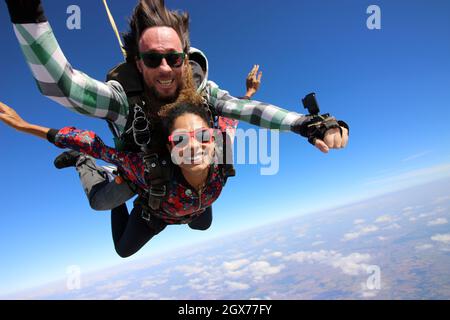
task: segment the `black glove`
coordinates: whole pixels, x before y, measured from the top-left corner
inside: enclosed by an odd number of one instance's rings
[[[340,127],[342,127],[346,128],[348,132],[348,136],[349,134],[349,127],[347,123],[341,120],[338,120],[338,123]],[[341,136],[342,134],[342,128],[341,129]]]
[[[317,139],[323,140],[327,131],[334,128],[339,128],[342,136],[342,127],[349,129],[348,125],[343,121],[338,121],[333,117],[328,114],[323,115],[307,115],[305,120],[300,124],[294,127],[294,132],[295,132],[307,138],[309,142],[313,145],[315,145]]]
[[[46,22],[47,18],[45,17],[42,5],[40,0],[6,0],[10,16],[12,23],[16,24],[39,23]]]

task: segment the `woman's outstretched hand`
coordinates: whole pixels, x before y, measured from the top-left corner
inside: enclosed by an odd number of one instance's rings
[[[22,119],[16,112],[16,111],[8,106],[1,102],[0,103],[0,121],[4,122],[7,125],[19,131],[33,135],[43,139],[47,139],[47,133],[51,129],[31,124]]]
[[[0,120],[9,126],[17,130],[22,131],[26,128],[29,124],[18,115],[15,110],[11,108],[5,104],[1,102],[0,103]]]

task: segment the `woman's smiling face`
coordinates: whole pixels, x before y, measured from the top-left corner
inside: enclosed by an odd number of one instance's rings
[[[181,169],[189,171],[193,173],[204,171],[209,167],[213,160],[215,144],[212,131],[207,123],[200,116],[190,113],[184,113],[176,118],[171,129],[170,135],[175,141],[169,147],[174,163],[180,166]]]

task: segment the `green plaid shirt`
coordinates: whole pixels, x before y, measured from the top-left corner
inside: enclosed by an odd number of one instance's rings
[[[129,110],[127,96],[122,86],[117,81],[101,82],[93,79],[82,72],[73,69],[61,50],[48,22],[41,23],[14,24],[14,29],[27,62],[42,94],[59,103],[69,109],[78,113],[107,120],[113,124],[119,133],[122,133],[125,127]],[[213,81],[208,81],[206,88],[207,97],[212,107],[216,109],[217,114],[226,117],[244,121],[265,128],[292,131],[303,122],[304,116],[298,113],[289,111],[272,105],[256,101],[242,100],[232,97],[227,91],[221,90]]]

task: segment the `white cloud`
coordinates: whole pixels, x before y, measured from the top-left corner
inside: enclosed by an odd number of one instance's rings
[[[293,230],[295,234],[296,233],[295,237],[297,238],[301,238],[305,236],[308,230],[308,226],[303,226],[304,225],[300,226],[296,226],[292,227],[292,232]]]
[[[187,284],[189,287],[195,290],[200,290],[204,289],[205,285],[205,279],[201,278],[193,278],[195,279],[190,279]]]
[[[324,264],[341,270],[344,274],[353,275],[357,275],[361,273],[366,273],[368,265],[364,262],[368,262],[372,257],[368,254],[353,253],[347,256],[343,256],[343,255],[335,251],[320,250],[312,252],[310,251],[301,251],[291,255],[285,257],[285,260],[290,261],[295,261],[299,263],[315,263]]]
[[[141,284],[141,287],[148,287],[165,284],[167,281],[168,280],[164,278],[160,279],[157,278],[153,279],[144,279]]]
[[[401,226],[399,224],[395,223],[392,224],[384,228],[384,230],[397,230],[401,228]]]
[[[284,236],[280,236],[274,239],[274,241],[278,243],[282,243],[286,241],[287,239],[288,238]]]
[[[369,226],[362,227],[359,231],[360,233],[364,234],[374,232],[378,230],[378,227],[373,225],[369,225]]]
[[[346,241],[355,239],[367,234],[372,233],[378,230],[378,227],[374,225],[370,225],[366,226],[362,226],[358,227],[358,230],[348,233],[345,234],[343,240]]]
[[[415,212],[416,212],[420,209],[424,207],[421,205],[419,206],[413,206],[415,207],[410,206],[406,207],[401,210],[404,216],[408,216],[414,213]]]
[[[233,290],[245,290],[249,288],[250,286],[247,284],[239,282],[227,281],[225,283],[228,287],[228,289]]]
[[[276,257],[280,257],[284,254],[282,252],[278,251],[271,253],[271,256]]]
[[[437,214],[442,213],[448,211],[448,209],[443,208],[445,207],[440,207],[440,206],[433,210],[434,213],[439,213]]]
[[[392,216],[388,215],[383,215],[379,217],[374,221],[377,223],[384,223],[393,222],[394,220],[394,218]]]
[[[251,264],[247,267],[248,271],[252,274],[254,280],[261,280],[264,276],[271,275],[279,273],[283,268],[284,270],[284,266],[283,264],[276,266],[271,266],[269,262],[265,261],[258,261]]]
[[[310,245],[314,246],[317,246],[325,243],[325,241],[315,241],[317,242],[314,242]]]
[[[254,262],[249,264],[250,260],[245,259],[235,261],[227,262],[222,265],[224,272],[226,276],[234,278],[238,278],[246,276],[250,276],[255,281],[260,281],[263,277],[279,273],[284,267],[284,265],[272,266],[269,262],[262,260]],[[277,251],[276,256],[281,257],[282,253]]]
[[[425,244],[421,245],[418,245],[414,248],[417,250],[425,250],[433,248],[433,245],[429,244]]]
[[[175,291],[180,289],[184,287],[183,285],[172,285],[170,288],[171,291]]]
[[[344,257],[340,257],[332,262],[332,266],[341,269],[344,274],[357,275],[361,272],[367,272],[367,265],[362,262],[370,261],[370,255],[368,254],[352,253],[351,255]]]
[[[421,168],[385,177],[370,179],[372,180],[367,181],[366,185],[370,185],[391,186],[395,184],[400,185],[407,185],[411,186],[413,184],[423,183],[443,178],[450,175],[450,163],[445,163],[429,167]]]
[[[450,195],[446,195],[448,196],[442,196],[435,198],[433,202],[436,204],[438,203],[442,203],[448,201],[446,200],[450,200]]]
[[[437,234],[431,237],[431,240],[448,244],[450,243],[450,233],[446,233],[448,234]]]
[[[373,290],[371,291],[365,291],[361,293],[361,297],[364,298],[373,298],[377,296],[378,292],[379,291]]]
[[[366,221],[363,219],[356,219],[352,222],[356,225],[362,224]]]
[[[174,271],[178,271],[183,273],[187,276],[189,276],[195,274],[201,273],[205,270],[204,269],[202,266],[198,265],[180,265],[182,266],[177,266],[173,268]]]
[[[352,240],[358,238],[360,235],[360,233],[356,232],[352,232],[350,233],[346,233],[344,236],[344,240]]]
[[[387,240],[388,238],[383,236],[379,236],[378,239],[378,240],[383,241]]]
[[[226,271],[234,271],[250,263],[251,262],[247,259],[238,259],[240,260],[236,260],[228,262],[224,262],[223,265]]]
[[[158,294],[154,292],[141,292],[140,294],[133,296],[133,299],[144,299],[153,300],[158,299],[160,298],[159,294]]]
[[[448,222],[449,221],[445,218],[438,218],[434,220],[428,222],[428,226],[433,226],[447,224]]]
[[[123,280],[116,280],[118,281],[114,281],[105,285],[99,286],[96,287],[97,291],[117,291],[126,286],[131,283],[129,282],[131,281]]]
[[[426,151],[416,154],[410,156],[402,160],[402,162],[404,162],[411,161],[411,160],[419,158],[424,156],[427,155],[433,151]]]

